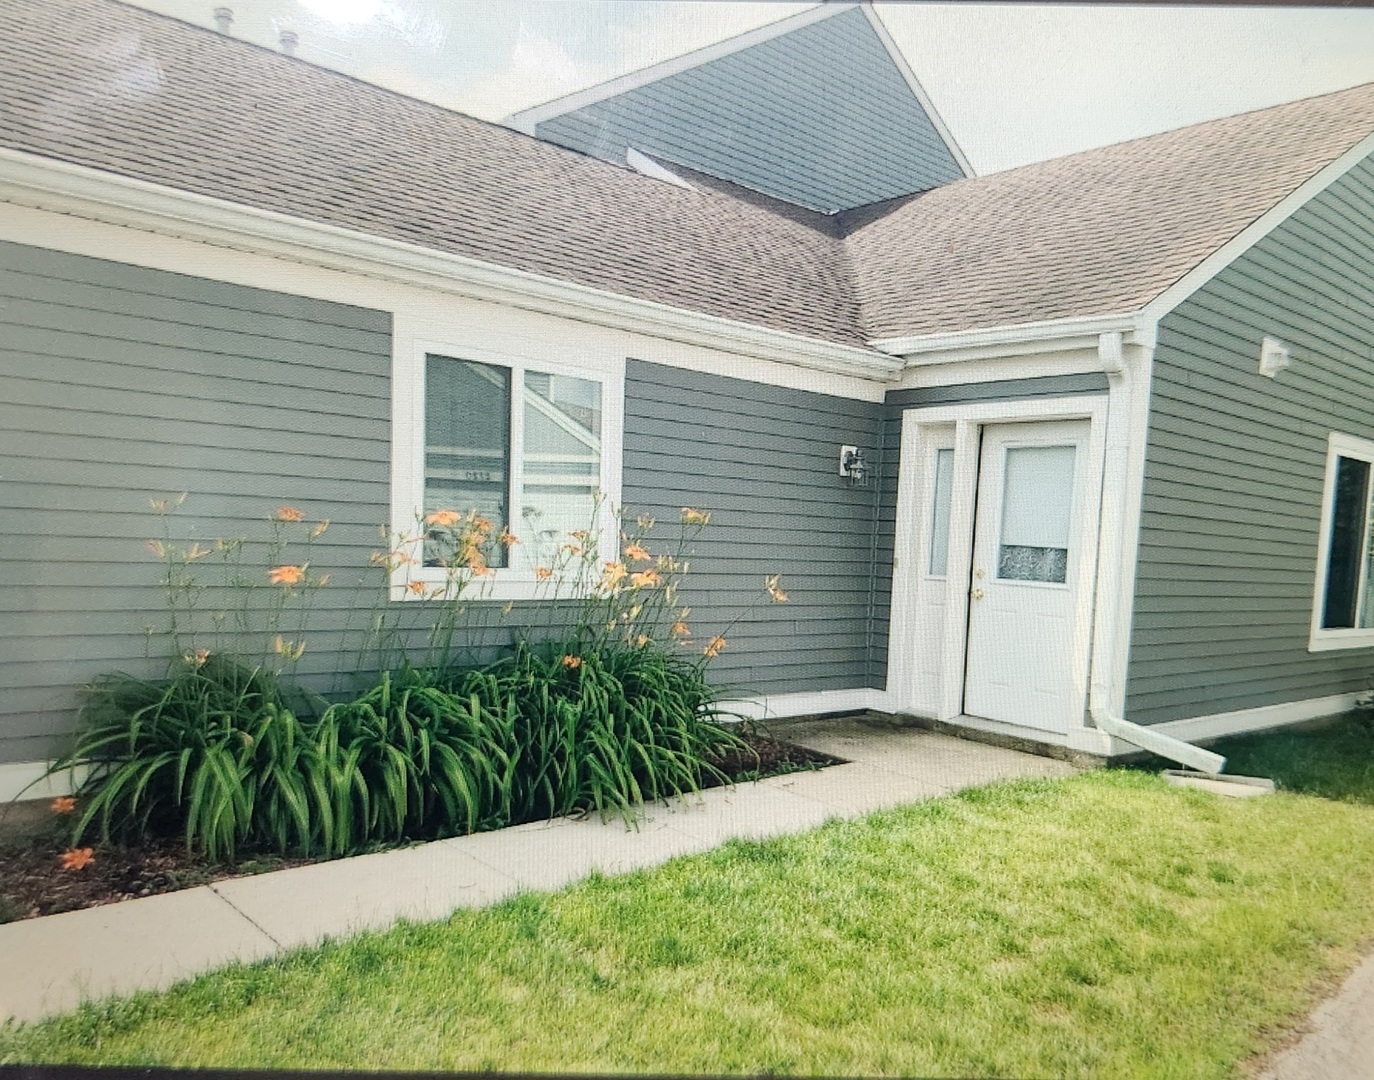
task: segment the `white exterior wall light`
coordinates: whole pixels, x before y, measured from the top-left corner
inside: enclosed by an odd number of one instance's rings
[[[1259,373],[1272,379],[1281,371],[1287,368],[1290,364],[1290,349],[1275,339],[1266,336],[1262,342],[1260,356]]]

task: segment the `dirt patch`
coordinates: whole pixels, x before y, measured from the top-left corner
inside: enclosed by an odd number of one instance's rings
[[[54,815],[44,826],[0,841],[0,923],[55,914],[200,886],[213,881],[304,865],[321,860],[273,855],[249,856],[234,865],[214,864],[194,853],[188,853],[183,842],[173,838],[154,840],[131,847],[93,844],[91,859],[78,869],[63,869],[63,858],[70,846],[70,820]],[[711,762],[734,781],[745,782],[764,777],[840,763],[837,758],[755,733],[744,733],[751,751],[731,753]],[[720,786],[717,779],[709,776],[704,787]]]

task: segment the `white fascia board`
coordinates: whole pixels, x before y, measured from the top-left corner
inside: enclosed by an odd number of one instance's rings
[[[0,200],[346,272],[435,289],[537,312],[850,377],[886,383],[900,371],[902,362],[875,352],[657,303],[340,227],[315,222],[0,147]]]
[[[977,176],[973,168],[896,43],[870,3],[865,2],[860,5],[865,16],[913,94],[921,105],[942,140],[967,178]]]
[[[997,356],[1022,355],[1076,348],[1097,348],[1099,336],[1105,333],[1122,333],[1131,344],[1150,336],[1155,321],[1136,312],[1071,318],[947,333],[876,339],[869,342],[870,347],[886,354],[903,357],[908,366],[954,363]]]
[[[1156,322],[1181,304],[1288,219],[1306,203],[1343,177],[1363,160],[1374,153],[1374,132],[1342,155],[1315,173],[1224,245],[1218,248],[1145,306],[1141,313]]]
[[[503,119],[502,124],[534,136],[536,126],[543,122],[733,54],[853,9],[854,3],[823,3],[798,14],[622,76],[509,115]]]

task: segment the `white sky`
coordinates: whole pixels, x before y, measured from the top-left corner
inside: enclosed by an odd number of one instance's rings
[[[878,3],[878,11],[976,170],[982,173],[1374,80],[1374,10],[1126,7]],[[274,47],[282,27],[297,31],[299,57],[490,120],[804,10],[810,4],[610,0],[134,0],[143,6],[211,27],[217,1],[234,9],[234,35]]]

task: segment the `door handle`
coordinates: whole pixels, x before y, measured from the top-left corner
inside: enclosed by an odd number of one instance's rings
[[[980,600],[984,598],[984,591],[980,588],[974,588],[970,593],[971,598],[975,600]]]

